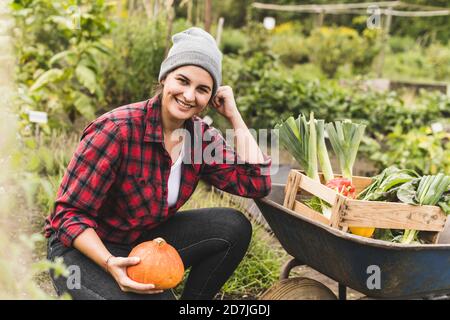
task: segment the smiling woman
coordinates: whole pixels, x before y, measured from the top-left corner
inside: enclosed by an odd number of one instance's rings
[[[239,113],[231,86],[221,86],[221,66],[222,56],[212,36],[200,28],[191,28],[173,36],[173,46],[161,66],[159,78],[161,90],[151,99],[117,108],[101,116],[88,125],[62,180],[52,214],[46,220],[45,232],[48,239],[48,258],[62,257],[67,265],[77,265],[80,270],[81,288],[74,290],[67,287],[65,278],[51,276],[59,295],[67,291],[76,299],[174,299],[171,291],[156,290],[153,284],[144,284],[133,281],[127,275],[127,267],[140,263],[136,257],[127,257],[133,247],[140,243],[162,237],[178,251],[186,269],[191,268],[181,299],[212,299],[231,275],[246,253],[252,233],[251,225],[241,212],[230,208],[209,208],[188,210],[177,213],[178,209],[190,198],[201,179],[226,192],[249,198],[265,197],[271,190],[270,170],[271,159],[262,152]],[[236,133],[235,150],[228,145],[217,129],[210,126],[198,116],[209,105],[228,120]],[[194,157],[211,147],[227,162],[211,161]],[[190,152],[196,147],[201,152]]]

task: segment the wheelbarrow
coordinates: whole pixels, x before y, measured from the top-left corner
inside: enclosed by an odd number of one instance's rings
[[[333,299],[337,298],[329,288],[317,281],[307,278],[289,278],[290,271],[297,266],[306,265],[336,281],[338,285],[338,298],[344,301],[347,297],[347,287],[364,294],[366,298],[383,299],[450,299],[450,244],[405,245],[367,238],[347,233],[313,220],[283,206],[285,184],[274,184],[271,193],[266,197],[254,201],[282,246],[293,259],[286,263],[281,272],[280,281],[263,295],[262,299],[271,299],[275,297],[282,299]]]

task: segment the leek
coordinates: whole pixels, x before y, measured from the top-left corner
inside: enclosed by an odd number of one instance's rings
[[[297,119],[295,119],[291,116],[286,121],[276,124],[275,128],[282,145],[297,161],[305,172],[307,176],[315,180],[319,181],[317,162],[317,140],[314,116],[311,112],[309,123],[304,115],[299,115]]]
[[[325,183],[333,179],[334,177],[333,172],[326,145],[324,132],[325,126],[325,120],[317,120],[316,124],[317,134],[317,152],[319,164],[325,180]]]
[[[341,171],[343,177],[351,181],[352,181],[352,169],[356,158],[357,152],[365,130],[366,125],[354,123],[349,120],[344,120],[326,124],[326,129],[333,149],[337,157]]]
[[[316,126],[314,116],[314,115],[311,111],[310,115],[309,128],[308,136],[309,134],[308,156],[308,160],[309,164],[308,169],[308,173],[307,171],[308,176],[315,180],[320,181],[319,175],[318,175],[317,152],[317,139]]]

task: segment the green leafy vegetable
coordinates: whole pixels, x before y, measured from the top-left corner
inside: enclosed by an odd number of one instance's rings
[[[316,124],[317,138],[317,151],[318,159],[320,167],[325,179],[326,183],[334,178],[333,172],[326,145],[325,140],[325,120],[317,120]]]
[[[352,181],[352,170],[360,143],[366,126],[362,124],[358,124],[354,123],[349,120],[344,120],[326,124],[326,129],[333,149],[338,159],[343,177]]]
[[[367,187],[358,195],[358,199],[362,200],[379,201],[386,201],[389,196],[393,201],[392,193],[390,196],[389,193],[392,189],[412,180],[412,179],[420,177],[415,171],[406,169],[400,169],[394,166],[390,166],[382,171],[379,175],[373,177],[373,182]]]
[[[299,115],[296,120],[291,116],[285,121],[276,125],[274,129],[278,129],[278,134],[282,145],[297,161],[305,171],[307,176],[315,180],[319,181],[317,161],[317,138],[313,113],[311,113],[309,123],[304,115]]]
[[[444,194],[447,192],[450,185],[450,176],[447,176],[442,173],[435,175],[427,175],[408,183],[399,190],[400,194],[398,194],[400,200],[406,203],[422,205],[436,205],[443,202],[446,206]],[[410,243],[417,237],[417,230],[406,230],[400,243]]]

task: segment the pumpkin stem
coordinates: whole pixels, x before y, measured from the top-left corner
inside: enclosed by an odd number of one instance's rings
[[[163,238],[159,237],[153,240],[156,242],[158,242],[156,243],[160,246],[164,244],[166,242]]]

